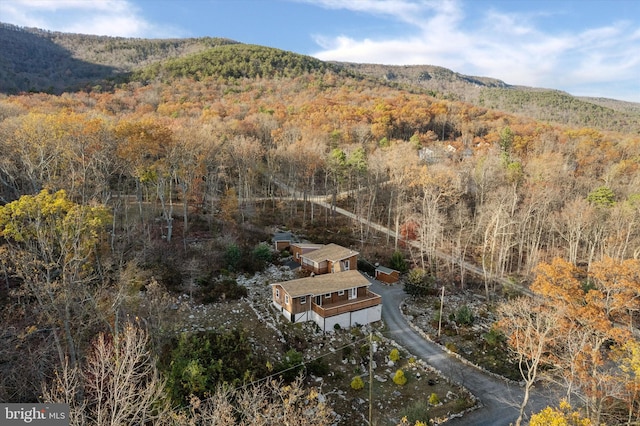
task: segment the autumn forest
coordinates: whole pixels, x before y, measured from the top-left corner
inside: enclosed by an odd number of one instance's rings
[[[279,50],[230,43],[162,61],[60,93],[26,92],[0,95],[0,314],[3,322],[0,350],[0,400],[9,402],[42,400],[70,402],[81,422],[106,423],[107,403],[117,406],[91,378],[109,374],[97,355],[134,357],[146,370],[131,371],[130,392],[143,385],[150,390],[128,403],[149,409],[144,413],[123,410],[119,421],[136,423],[137,415],[170,419],[177,425],[196,419],[198,413],[175,409],[188,393],[180,393],[172,367],[152,360],[176,355],[178,334],[166,301],[184,293],[211,296],[215,278],[257,272],[284,255],[270,252],[274,229],[288,229],[321,242],[335,242],[356,248],[365,262],[388,264],[393,252],[401,253],[409,268],[424,271],[416,284],[428,298],[444,284],[452,291],[476,290],[498,317],[494,327],[509,344],[514,361],[519,362],[526,391],[543,377],[556,383],[587,424],[636,424],[640,419],[640,134],[626,126],[581,126],[493,109],[441,92],[382,79],[348,68]],[[318,198],[395,232],[395,239],[311,202]],[[242,374],[261,378],[267,371],[249,364],[237,366],[236,376],[221,370],[218,382],[242,383]],[[177,395],[165,403],[164,379]],[[561,410],[539,414],[562,416]],[[226,294],[242,291],[231,285]]]

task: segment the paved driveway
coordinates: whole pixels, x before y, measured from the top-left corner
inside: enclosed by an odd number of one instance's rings
[[[517,385],[513,385],[462,362],[444,351],[437,345],[421,337],[408,323],[400,311],[400,305],[406,296],[402,285],[388,286],[372,279],[371,290],[382,296],[383,303],[382,314],[385,325],[384,335],[399,343],[415,356],[422,359],[426,362],[442,372],[444,376],[464,386],[481,401],[483,407],[465,415],[461,418],[451,420],[447,425],[485,425],[508,426],[514,423],[518,416],[519,406],[523,396],[523,389]],[[536,412],[557,401],[550,389],[534,389],[527,407],[526,413]]]

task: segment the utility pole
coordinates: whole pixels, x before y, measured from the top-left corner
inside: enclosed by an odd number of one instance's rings
[[[369,347],[370,345],[369,352],[369,425],[372,425],[372,407],[373,403],[372,396],[373,371],[373,358],[372,335],[372,331],[370,331],[369,342]]]
[[[440,337],[441,333],[441,328],[443,311],[444,296],[445,288],[443,285],[442,289],[441,298],[440,309],[439,322],[438,333],[438,337]]]

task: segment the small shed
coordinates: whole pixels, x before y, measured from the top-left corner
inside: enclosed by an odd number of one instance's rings
[[[399,279],[399,275],[400,275],[399,271],[389,268],[382,266],[376,266],[375,273],[375,279],[379,281],[391,284],[396,283]]]
[[[281,251],[289,248],[294,240],[293,234],[291,232],[283,231],[279,231],[274,234],[273,240],[276,251]]]

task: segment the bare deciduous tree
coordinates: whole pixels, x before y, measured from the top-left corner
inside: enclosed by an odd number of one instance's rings
[[[72,368],[66,363],[57,374],[52,384],[44,387],[43,397],[46,402],[66,403],[70,405],[70,414],[73,424],[93,424],[98,426],[132,424],[141,424],[158,420],[167,414],[168,407],[164,403],[164,382],[157,369],[155,361],[149,352],[146,332],[128,323],[123,331],[115,335],[100,334],[95,340],[91,352],[82,368]]]
[[[546,307],[536,299],[521,297],[502,304],[498,309],[499,325],[509,339],[509,346],[516,355],[520,372],[525,383],[523,400],[520,407],[520,412],[515,424],[519,426],[522,421],[531,390],[538,378],[539,368],[551,346],[555,338],[554,332],[557,323],[561,316],[558,310]]]
[[[170,425],[259,426],[277,425],[296,426],[324,426],[332,423],[332,417],[329,409],[315,389],[308,390],[304,388],[302,377],[287,386],[278,381],[268,381],[244,388],[234,389],[219,388],[213,396],[205,400],[192,396],[188,412],[173,412],[162,421],[161,425]]]

